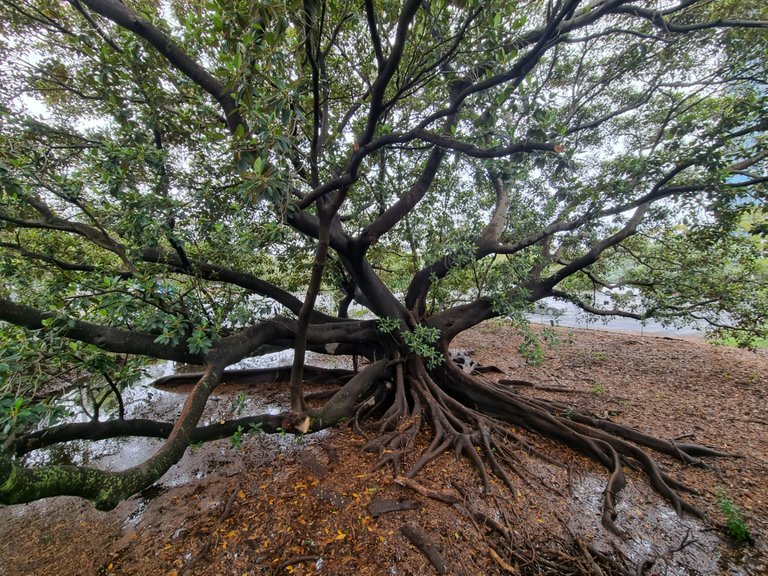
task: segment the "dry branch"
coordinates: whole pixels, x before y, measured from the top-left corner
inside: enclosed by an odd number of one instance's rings
[[[441,491],[428,488],[417,482],[409,478],[400,476],[395,479],[395,483],[412,489],[422,496],[447,503],[455,503],[461,501],[460,496],[454,492],[450,491]]]
[[[406,524],[401,527],[401,533],[426,556],[435,569],[438,574],[446,574],[448,569],[445,561],[442,555],[438,549],[422,530],[412,524]]]

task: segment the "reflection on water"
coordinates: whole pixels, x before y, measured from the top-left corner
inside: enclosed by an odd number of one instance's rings
[[[44,448],[26,455],[22,461],[27,465],[62,464],[92,466],[107,470],[123,470],[143,462],[161,446],[163,440],[155,438],[131,437],[94,441],[73,441]],[[200,369],[168,361],[155,364],[145,369],[145,376],[122,393],[126,420],[139,418],[173,422],[180,415],[188,389],[159,389],[151,385],[159,377]],[[219,421],[249,415],[280,413],[289,409],[287,395],[284,404],[273,400],[265,401],[257,389],[224,387],[213,392],[198,425],[206,425]],[[243,360],[229,368],[234,369],[275,367],[289,365],[293,359],[292,349]],[[64,403],[71,415],[65,422],[88,422],[90,417],[84,408],[80,392],[76,390],[64,397]],[[162,481],[177,485],[205,474],[199,470],[184,472],[183,459],[178,465],[164,477]],[[307,353],[307,363],[319,366],[351,368],[351,360],[347,358],[330,358],[319,354]],[[273,440],[285,451],[296,444],[293,435],[278,436]],[[228,453],[232,447],[228,439],[212,443],[221,446],[218,450],[221,455]],[[117,416],[116,401],[109,411],[102,407],[102,418]]]

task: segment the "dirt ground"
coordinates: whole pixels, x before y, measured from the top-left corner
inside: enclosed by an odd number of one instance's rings
[[[768,354],[714,346],[701,341],[557,328],[558,346],[546,349],[546,362],[530,367],[517,351],[521,338],[507,325],[489,322],[462,335],[452,346],[474,352],[474,359],[503,371],[484,375],[494,379],[530,379],[543,388],[521,388],[519,393],[540,395],[667,439],[682,439],[741,454],[743,458],[707,459],[708,468],[683,467],[660,456],[662,467],[700,493],[684,496],[711,515],[709,524],[678,515],[651,490],[642,474],[629,470],[629,484],[619,496],[617,523],[628,535],[617,537],[600,526],[600,504],[607,474],[599,465],[542,438],[533,439],[541,450],[567,464],[566,469],[520,454],[528,470],[513,493],[496,482],[489,494],[483,494],[477,473],[464,461],[445,455],[420,474],[414,487],[395,480],[390,469],[372,470],[377,456],[360,450],[367,440],[346,428],[300,438],[247,434],[240,444],[226,439],[193,449],[161,482],[106,513],[96,512],[89,503],[68,497],[0,509],[0,575],[293,575],[566,574],[768,574]],[[738,545],[723,535],[723,502],[740,509],[754,542]],[[285,388],[275,386],[245,392],[265,396],[277,404],[288,402]]]

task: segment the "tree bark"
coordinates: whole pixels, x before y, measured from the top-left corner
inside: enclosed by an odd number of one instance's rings
[[[180,416],[171,430],[167,440],[157,452],[141,464],[118,472],[110,472],[86,467],[57,465],[28,468],[19,466],[6,451],[0,451],[0,504],[14,504],[32,501],[47,497],[65,495],[77,496],[90,500],[100,510],[111,510],[122,500],[154,483],[174,464],[180,459],[190,442],[209,395],[218,383],[223,370],[221,365],[211,364],[186,400]]]

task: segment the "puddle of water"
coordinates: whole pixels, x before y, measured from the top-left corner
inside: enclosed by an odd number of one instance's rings
[[[593,475],[587,475],[574,484],[572,501],[569,506],[576,533],[591,535],[591,543],[600,551],[610,556],[617,548],[636,566],[653,560],[653,567],[648,570],[647,574],[664,574],[670,576],[708,576],[714,574],[727,574],[731,576],[746,576],[754,574],[768,574],[765,552],[755,547],[733,548],[699,520],[689,515],[680,516],[644,482],[634,482],[630,479],[618,497],[616,507],[618,513],[617,526],[630,534],[630,538],[619,538],[601,526],[602,497],[607,479]]]
[[[288,434],[245,434],[239,449],[227,438],[189,448],[184,455],[159,481],[129,500],[133,507],[127,514],[122,528],[134,528],[141,523],[152,500],[169,489],[201,480],[214,472],[225,475],[232,475],[242,470],[244,455],[238,451],[257,450],[262,455],[291,454],[332,434],[332,430],[324,430],[301,438]],[[139,464],[152,455],[162,444],[163,440],[155,438],[130,437],[95,441],[74,441],[35,451],[25,456],[24,461],[27,465],[67,464],[92,466],[107,470],[122,470]],[[177,392],[172,388],[155,389],[151,384],[159,377],[174,374],[189,368],[168,361],[149,366],[143,379],[122,392],[126,419],[145,418],[172,422],[180,413],[189,388]],[[199,424],[206,425],[223,419],[264,413],[277,414],[289,409],[287,394],[284,405],[273,399],[264,401],[259,388],[222,386],[211,395]],[[294,351],[288,350],[245,360],[230,367],[234,369],[275,367],[291,364]],[[322,355],[308,353],[307,363],[327,367],[351,367],[351,358],[329,358]],[[68,407],[72,413],[67,422],[86,422],[89,418],[82,408],[76,391],[67,398]]]
[[[25,456],[25,465],[63,464],[86,465],[108,470],[122,470],[140,464],[159,448],[164,440],[155,438],[130,437],[95,441],[75,441],[38,450]],[[152,365],[145,370],[145,377],[122,393],[126,419],[145,418],[172,422],[180,415],[187,390],[159,389],[151,385],[157,378],[181,372],[188,368],[169,361]],[[211,395],[199,424],[205,425],[225,419],[247,415],[266,414],[277,414],[289,409],[287,398],[285,405],[273,401],[265,402],[258,388],[239,387],[235,389],[224,385]],[[208,472],[199,462],[215,462],[219,468],[226,459],[237,459],[232,452],[235,448],[227,438],[187,451],[183,458],[159,481],[162,486],[176,486],[204,477]],[[293,350],[287,350],[246,359],[230,367],[232,369],[265,368],[289,365],[293,359]],[[298,439],[292,435],[270,435],[270,448],[284,452],[299,449],[302,442],[324,438],[328,431],[323,431]],[[306,363],[331,368],[352,368],[352,362],[349,357],[331,357],[308,352]],[[67,422],[86,422],[89,418],[80,405],[79,392],[75,391],[64,399],[72,415]],[[244,435],[244,442],[255,435]]]

